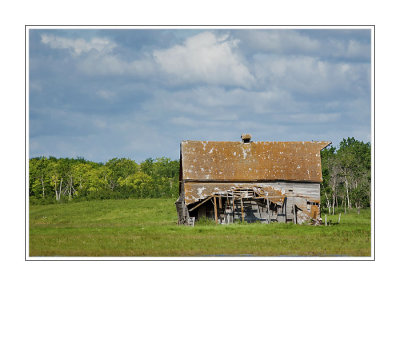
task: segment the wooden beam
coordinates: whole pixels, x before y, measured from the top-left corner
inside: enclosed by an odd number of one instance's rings
[[[216,199],[215,195],[213,200],[214,204],[214,211],[215,219],[215,223],[218,224],[218,219],[217,206]]]
[[[287,221],[287,198],[284,199],[284,204],[283,205],[285,209],[285,224]]]
[[[222,204],[221,195],[218,196],[219,202],[219,208],[221,209],[222,208]]]
[[[229,213],[227,213],[227,208],[229,208],[229,198],[227,194],[226,196],[226,200],[224,210],[224,214],[225,222],[229,224]]]
[[[244,215],[243,206],[243,202],[242,198],[240,198],[241,204],[241,208],[242,222],[244,222]]]
[[[189,209],[189,212],[195,209],[203,204],[207,201],[211,199],[211,196],[208,197],[204,200],[195,206],[193,208]]]

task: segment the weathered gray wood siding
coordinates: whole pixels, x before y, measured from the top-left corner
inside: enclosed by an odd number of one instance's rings
[[[187,207],[184,201],[184,197],[182,192],[180,196],[175,203],[177,211],[178,217],[178,224],[188,224],[189,216],[188,208]]]
[[[295,195],[303,196],[311,199],[320,200],[320,183],[294,182],[272,182],[270,183],[265,183],[265,185],[270,186],[283,191],[287,194],[291,193],[290,190],[292,190]]]

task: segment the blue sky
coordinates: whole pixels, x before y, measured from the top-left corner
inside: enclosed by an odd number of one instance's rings
[[[347,136],[370,142],[371,120],[371,51],[370,30],[305,29],[299,30],[275,29],[243,29],[239,30],[217,29],[157,29],[120,29],[99,30],[31,29],[29,35],[29,94],[30,156],[82,157],[102,163],[114,157],[127,157],[140,162],[149,157],[162,157],[179,158],[179,143],[183,140],[239,140],[242,132],[251,133],[254,141],[330,140],[336,145]]]

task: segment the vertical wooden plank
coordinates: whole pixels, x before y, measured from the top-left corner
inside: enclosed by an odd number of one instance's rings
[[[214,196],[214,211],[215,219],[215,223],[218,224],[218,216],[217,209],[216,196]]]
[[[285,197],[283,207],[284,205],[285,211],[285,224],[287,221],[287,197]]]
[[[241,204],[241,210],[242,222],[244,222],[244,215],[243,206],[243,202],[242,197],[240,198]]]
[[[232,222],[233,224],[233,213],[231,200],[228,194],[227,197],[230,210],[231,213],[229,213],[229,223],[231,223]],[[230,218],[231,214],[232,213],[232,218]]]
[[[233,213],[232,211],[233,215],[233,221],[234,223],[235,208],[235,201],[234,203],[235,199],[234,194],[232,197],[232,209]]]
[[[267,206],[268,220],[268,224],[272,223],[271,222],[270,209],[270,203],[268,197],[267,200]]]
[[[230,209],[229,197],[227,193],[226,198],[226,200],[224,208],[225,216],[227,224],[228,223],[230,223],[230,214],[228,210],[229,209]]]
[[[230,221],[230,215],[229,211],[226,210],[231,207],[230,206],[229,198],[228,193],[226,199],[225,214],[226,220],[229,225]]]
[[[221,210],[222,206],[222,203],[221,196],[220,194],[218,198],[219,200],[219,207]]]
[[[232,198],[230,200],[230,205],[232,212],[232,224],[234,221],[234,198],[232,194]]]
[[[295,203],[293,206],[293,221],[296,225],[297,223],[296,208],[296,207]]]

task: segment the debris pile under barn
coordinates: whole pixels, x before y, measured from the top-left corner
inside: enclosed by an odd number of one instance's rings
[[[176,203],[179,224],[192,225],[202,217],[211,218],[217,223],[228,224],[239,221],[268,223],[275,222],[287,222],[300,223],[309,222],[318,223],[320,219],[320,184],[322,180],[320,151],[332,143],[328,142],[252,142],[250,134],[242,134],[242,140],[237,142],[203,141],[181,141],[179,198]]]

